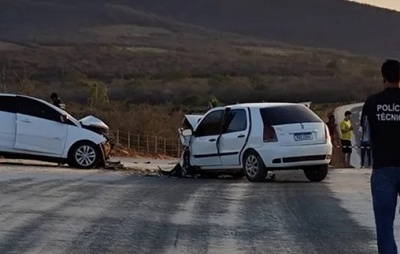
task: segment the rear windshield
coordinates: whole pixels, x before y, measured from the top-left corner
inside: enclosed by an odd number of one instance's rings
[[[263,123],[271,126],[298,123],[321,122],[321,119],[313,112],[309,109],[303,105],[287,105],[283,106],[276,106],[265,108],[259,109],[263,120]]]

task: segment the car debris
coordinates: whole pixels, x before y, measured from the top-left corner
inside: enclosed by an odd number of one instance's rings
[[[107,161],[105,167],[105,169],[110,170],[122,170],[126,169],[125,165],[120,161],[116,161],[112,162],[111,161]]]

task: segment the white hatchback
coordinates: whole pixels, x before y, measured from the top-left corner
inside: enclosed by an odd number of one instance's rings
[[[322,181],[327,175],[332,153],[332,144],[326,124],[311,110],[306,105],[291,103],[252,103],[250,104],[239,104],[211,109],[204,115],[186,115],[183,123],[183,127],[179,129],[182,143],[185,148],[182,155],[181,163],[183,175],[210,172],[220,172],[246,175],[249,181],[263,181],[266,177],[268,171],[294,169],[304,169],[305,176],[311,181]]]
[[[105,163],[109,156],[111,148],[107,136],[108,126],[98,119],[92,116],[85,117],[79,121],[63,110],[45,101],[33,97],[11,94],[0,94],[0,156],[17,159],[30,159],[61,163],[66,163],[72,167],[83,168],[92,168]]]

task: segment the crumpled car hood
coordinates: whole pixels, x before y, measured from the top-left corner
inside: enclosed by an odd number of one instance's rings
[[[107,130],[109,130],[109,126],[104,123],[104,122],[97,118],[91,115],[89,116],[87,116],[79,120],[82,125],[87,126],[99,128]]]
[[[186,128],[189,128],[193,131],[196,126],[203,116],[204,115],[185,115],[185,116],[182,123],[186,125]],[[180,136],[181,143],[185,146],[186,146],[189,144],[191,137],[192,136],[183,136],[182,133],[183,129],[184,130],[182,127],[178,129]]]
[[[204,115],[185,115],[185,117],[191,126],[192,130],[193,129],[195,128],[197,124],[203,116]]]

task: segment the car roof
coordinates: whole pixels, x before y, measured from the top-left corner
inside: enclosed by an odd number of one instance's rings
[[[297,103],[279,102],[266,102],[268,103],[262,102],[264,103],[242,103],[229,105],[221,107],[218,108],[223,109],[229,107],[233,109],[238,108],[264,108],[282,106],[288,106],[299,105],[303,105],[305,104]]]
[[[18,94],[4,93],[0,93],[0,96],[18,97],[23,97],[38,101],[45,104],[50,107],[61,113],[67,113],[66,111],[44,100],[36,97],[26,95]]]
[[[59,112],[59,113],[66,114],[74,120],[71,121],[74,121],[76,123],[80,122],[77,120],[70,114],[66,111],[46,101],[42,99],[30,96],[19,94],[4,93],[0,93],[0,96],[19,97],[23,97],[32,99],[40,102],[45,104],[50,107]]]
[[[0,96],[4,96],[15,97],[23,97],[32,99],[46,104],[49,106],[50,106],[58,111],[63,112],[63,110],[61,110],[57,107],[46,101],[42,99],[31,96],[19,94],[4,93],[0,93]]]
[[[18,96],[16,94],[4,93],[0,93],[0,96],[11,96],[9,97],[14,96]]]

